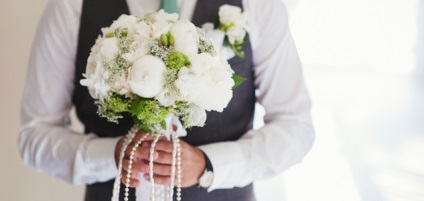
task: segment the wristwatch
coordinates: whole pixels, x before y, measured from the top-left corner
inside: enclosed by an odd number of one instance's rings
[[[205,158],[205,169],[204,173],[200,176],[199,181],[199,187],[205,188],[209,188],[211,185],[213,181],[214,174],[213,173],[213,168],[211,163],[209,159],[206,154],[202,151],[203,154]]]

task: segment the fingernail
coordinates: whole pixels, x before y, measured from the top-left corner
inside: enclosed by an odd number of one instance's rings
[[[154,159],[157,159],[158,157],[158,153],[156,152],[154,152]]]
[[[144,174],[144,179],[147,179],[145,180],[150,181],[150,176],[148,174]]]

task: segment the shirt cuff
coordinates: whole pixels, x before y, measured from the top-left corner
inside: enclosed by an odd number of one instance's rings
[[[86,160],[85,161],[88,166],[90,173],[95,179],[96,182],[102,182],[107,181],[116,177],[117,175],[117,169],[115,159],[115,148],[120,138],[119,137],[115,138],[94,138],[87,144],[85,156]]]
[[[239,179],[238,178],[242,175],[242,171],[240,171],[244,165],[244,156],[242,151],[239,146],[241,146],[236,142],[223,142],[219,143],[204,145],[197,147],[202,150],[206,154],[210,160],[213,168],[213,172],[214,176],[213,181],[211,185],[207,190],[210,192],[217,189],[226,189],[233,188]]]

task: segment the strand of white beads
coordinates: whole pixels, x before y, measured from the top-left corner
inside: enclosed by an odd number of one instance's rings
[[[171,180],[169,189],[169,201],[171,201],[173,200],[173,196],[174,190],[173,190],[175,179],[176,163],[177,147],[177,143],[176,139],[177,137],[174,131],[173,133],[172,131],[171,135],[173,143],[172,159],[171,174]]]
[[[119,173],[115,179],[114,184],[113,192],[112,201],[119,201],[120,186],[121,182],[122,174],[121,176],[122,168],[122,164],[125,152],[125,151],[128,146],[132,141],[139,129],[139,127],[135,125],[129,130],[129,131],[124,140],[120,151],[118,166],[118,173]]]
[[[177,135],[175,140],[177,143],[177,186],[176,184],[177,188],[177,201],[181,201],[181,188],[182,178],[181,157],[181,150],[180,141]]]
[[[151,185],[152,186],[151,191],[151,201],[155,201],[155,190],[153,174],[153,167],[154,155],[154,151],[156,144],[159,139],[160,135],[157,135],[153,142],[151,146],[150,154],[149,169],[149,173]]]
[[[166,190],[165,185],[161,185],[160,188],[160,201],[165,201],[165,194]]]
[[[124,201],[128,201],[129,199],[129,189],[130,181],[132,170],[132,166],[134,158],[134,154],[137,148],[145,139],[148,135],[149,134],[144,134],[136,143],[132,148],[131,152],[130,152],[128,168],[125,183],[125,192]]]

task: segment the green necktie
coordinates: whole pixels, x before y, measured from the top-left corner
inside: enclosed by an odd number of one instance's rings
[[[173,13],[177,13],[178,15],[178,7],[177,0],[161,0],[160,8],[164,10],[166,12],[171,14]]]

